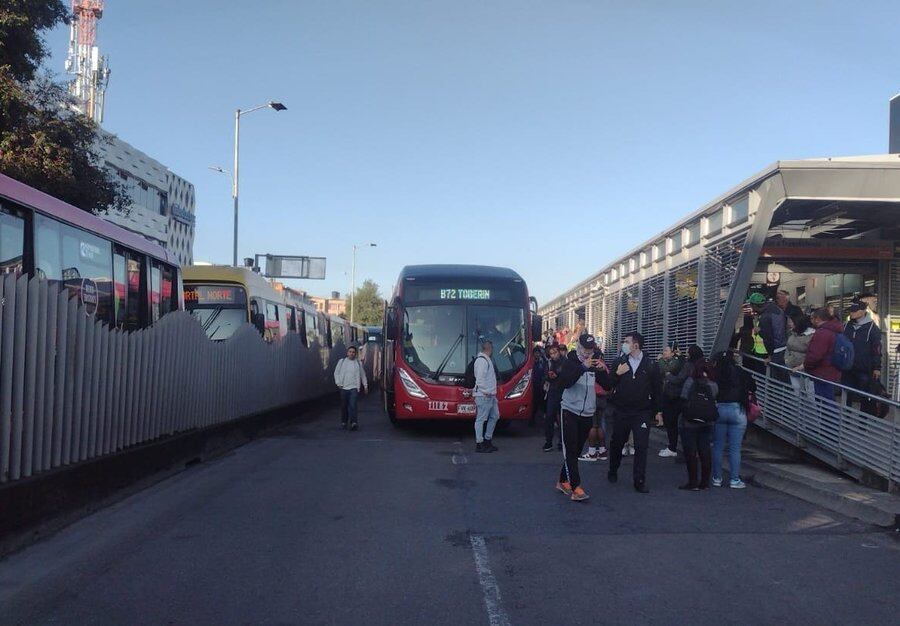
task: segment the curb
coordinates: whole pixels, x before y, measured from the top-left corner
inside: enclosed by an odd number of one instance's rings
[[[900,498],[862,486],[844,478],[836,477],[836,481],[825,482],[812,477],[790,472],[779,466],[756,461],[742,461],[742,467],[747,469],[745,480],[756,486],[777,490],[851,518],[888,529],[900,529]]]
[[[767,462],[753,456],[772,454],[757,446],[745,446],[742,461],[742,478],[752,485],[776,490],[839,514],[887,529],[900,530],[900,500],[897,496],[862,485],[834,470],[827,470],[810,463],[792,461],[785,464],[786,457],[779,455],[771,458],[773,462]],[[651,441],[655,440],[664,446],[666,438],[664,434],[651,431]]]

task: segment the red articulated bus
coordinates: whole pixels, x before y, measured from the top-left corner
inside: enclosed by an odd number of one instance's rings
[[[537,301],[529,296],[525,282],[515,271],[505,268],[470,265],[419,265],[403,267],[384,317],[382,387],[386,412],[395,426],[408,419],[472,419],[475,414],[475,405],[471,390],[462,386],[466,366],[477,356],[482,339],[493,342],[493,360],[499,377],[498,396],[501,419],[529,419],[532,411],[531,375],[533,364],[532,345],[540,337],[541,319],[536,313]]]

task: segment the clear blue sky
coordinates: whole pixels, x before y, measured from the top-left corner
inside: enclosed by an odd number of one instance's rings
[[[897,50],[900,3],[892,1],[694,1],[506,0],[306,1],[108,0],[98,36],[112,67],[105,126],[196,184],[198,202],[195,259],[228,263],[231,258],[231,203],[228,179],[206,169],[210,165],[230,166],[233,110],[275,99],[287,103],[288,112],[261,111],[242,119],[241,256],[269,252],[328,256],[328,279],[300,284],[314,293],[348,290],[351,243],[373,241],[380,247],[360,254],[358,278],[373,277],[387,294],[403,264],[434,262],[498,264],[518,269],[542,302],[776,159],[881,153],[887,150],[887,102],[900,88],[900,55]],[[68,33],[62,30],[50,34],[54,70],[61,72]]]

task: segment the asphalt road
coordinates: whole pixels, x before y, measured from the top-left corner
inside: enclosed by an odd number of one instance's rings
[[[900,542],[890,533],[840,517],[780,493],[757,488],[690,493],[677,490],[685,466],[652,456],[649,471],[649,496],[632,491],[627,459],[615,486],[605,482],[606,462],[583,467],[590,502],[573,503],[553,489],[561,454],[542,452],[539,431],[520,424],[496,435],[497,454],[474,454],[469,426],[445,425],[393,430],[373,399],[361,403],[361,431],[352,434],[338,429],[335,410],[322,410],[214,461],[191,468],[76,523],[52,537],[0,562],[0,623],[7,624],[474,624],[681,623],[710,624],[880,624],[897,623],[900,606]]]

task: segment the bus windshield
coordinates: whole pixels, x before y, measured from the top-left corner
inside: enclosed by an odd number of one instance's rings
[[[523,308],[511,306],[451,304],[453,305],[410,306],[404,311],[403,356],[407,364],[420,375],[433,378],[438,374],[458,377],[463,375],[468,361],[479,353],[479,341],[486,339],[492,340],[494,347],[493,360],[500,374],[510,374],[520,369],[527,359],[525,317]]]
[[[248,322],[246,308],[227,308],[219,306],[197,306],[191,307],[186,305],[187,309],[194,318],[198,320],[209,338],[214,341],[228,340],[239,326]]]
[[[235,285],[193,284],[185,284],[184,289],[185,308],[199,322],[210,339],[216,341],[221,341],[229,338],[239,326],[248,322],[246,293],[243,287]]]

